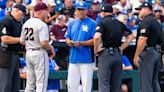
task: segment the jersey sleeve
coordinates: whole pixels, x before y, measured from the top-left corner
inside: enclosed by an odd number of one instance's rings
[[[0,22],[0,36],[7,35],[11,34],[10,33],[10,30],[7,29],[13,28],[9,25],[11,25],[9,19],[6,18],[4,19]]]
[[[140,30],[138,30],[140,36],[143,36],[148,37],[150,30],[150,26],[148,22],[147,21],[143,21],[140,25]]]
[[[72,25],[73,22],[70,22],[68,26],[67,30],[64,37],[67,38],[71,39],[71,35]]]
[[[100,32],[102,35],[104,31],[104,26],[102,21],[101,21],[97,24],[96,31],[96,32]]]
[[[127,66],[132,66],[128,58],[124,55],[122,55],[122,60],[124,65]]]
[[[128,36],[128,35],[132,34],[132,32],[129,28],[125,27],[127,26],[122,23],[123,29],[123,34],[124,36]]]
[[[48,27],[45,23],[44,27],[43,25],[39,31],[39,37],[40,41],[49,41],[49,34]]]
[[[24,27],[23,25],[20,38],[20,42],[25,42],[25,35],[24,31]]]

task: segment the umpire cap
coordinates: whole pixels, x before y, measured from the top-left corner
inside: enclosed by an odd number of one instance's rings
[[[26,14],[26,7],[24,5],[20,4],[16,4],[14,7],[14,8],[18,8],[20,10],[25,14]]]
[[[148,2],[146,2],[142,3],[138,8],[135,8],[135,10],[141,10],[141,9],[146,7],[150,9],[151,11],[153,9],[152,4]]]
[[[113,10],[113,9],[111,5],[109,4],[103,4],[100,9],[100,12],[103,12],[101,11],[106,12],[111,12],[112,14]]]

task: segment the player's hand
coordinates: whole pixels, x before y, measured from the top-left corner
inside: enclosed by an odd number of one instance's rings
[[[73,46],[78,47],[80,46],[80,42],[73,42]]]
[[[54,70],[56,71],[59,70],[60,67],[59,66],[55,66]]]
[[[67,40],[67,45],[70,47],[72,47],[73,44],[71,40],[69,40],[68,42]]]
[[[139,56],[135,56],[133,60],[135,66],[138,67],[139,67],[139,60],[140,60]]]

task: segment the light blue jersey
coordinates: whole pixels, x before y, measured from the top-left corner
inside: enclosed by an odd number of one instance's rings
[[[69,23],[71,24],[68,25],[67,34],[66,32],[65,37],[71,39],[69,40],[81,42],[86,41],[92,39],[93,39],[94,33],[95,33],[96,23],[95,21],[88,17],[86,17],[86,18],[82,20],[78,19],[76,19]],[[69,59],[70,63],[90,63],[92,62],[91,53],[91,47],[89,46],[81,46],[79,47],[71,47],[70,50],[70,55]]]

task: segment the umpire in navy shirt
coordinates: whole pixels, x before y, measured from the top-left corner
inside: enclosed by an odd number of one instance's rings
[[[22,25],[20,22],[23,18],[26,12],[26,7],[22,5],[19,4],[14,6],[10,15],[5,17],[0,23],[0,57],[0,88],[0,92],[19,92],[19,86],[20,82],[19,75],[19,70],[18,64],[19,58],[18,51],[21,47],[20,43],[19,45],[20,40],[19,38],[21,33]]]
[[[121,92],[121,86],[122,64],[122,58],[121,53],[130,43],[134,36],[130,30],[122,23],[120,22],[111,15],[113,15],[113,11],[112,6],[108,4],[104,4],[101,8],[102,21],[99,22],[96,28],[96,32],[94,36],[94,52],[97,56],[98,54],[98,74],[99,92]],[[126,37],[126,41],[122,44],[121,40],[123,35]]]
[[[139,17],[144,20],[139,24],[139,28],[137,30],[137,45],[135,55],[133,60],[135,65],[139,67],[139,71],[141,86],[140,84],[141,92],[161,92],[158,80],[158,70],[159,68],[161,55],[157,51],[155,48],[155,47],[157,44],[161,44],[161,37],[162,29],[159,23],[156,18],[152,15],[152,6],[150,3],[146,2],[145,2],[137,8],[135,8],[139,10]]]

